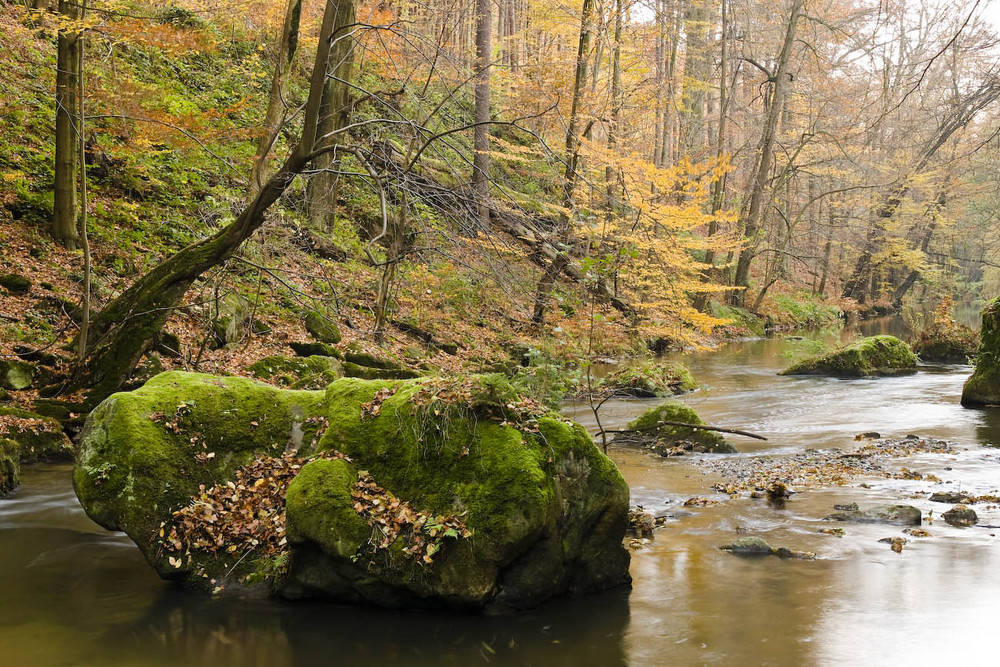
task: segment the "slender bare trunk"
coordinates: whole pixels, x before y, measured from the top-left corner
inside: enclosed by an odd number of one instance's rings
[[[563,210],[560,214],[558,226],[558,242],[564,245],[568,244],[571,232],[571,222],[576,203],[576,190],[579,178],[578,167],[581,144],[580,128],[584,93],[587,84],[592,34],[594,7],[595,0],[583,0],[580,35],[579,39],[572,101],[569,122],[566,134],[566,153],[562,204]],[[544,315],[556,280],[568,262],[568,248],[562,248],[542,275],[537,286],[532,321],[539,325],[544,324]]]
[[[761,232],[765,200],[767,194],[777,130],[789,77],[788,67],[804,0],[793,0],[788,20],[785,37],[775,70],[771,78],[773,85],[767,108],[767,113],[758,150],[758,154],[744,230],[746,246],[740,254],[737,264],[734,285],[743,289],[734,293],[734,302],[741,306],[745,304],[751,264],[756,255],[757,247],[759,243],[758,234]]]
[[[329,46],[329,72],[326,78],[317,129],[318,137],[329,136],[346,125],[351,109],[350,83],[353,71],[356,0],[326,0],[336,14],[336,29]],[[313,164],[317,172],[311,177],[308,190],[310,223],[316,228],[327,229],[332,226],[335,214],[339,189],[339,158],[335,151],[330,151],[317,158]],[[344,138],[335,134],[334,144],[342,142]]]
[[[289,74],[293,65],[299,40],[299,27],[303,0],[288,0],[285,16],[275,55],[275,68],[272,80],[269,102],[263,124],[263,133],[260,138],[251,171],[248,188],[248,197],[254,197],[267,178],[267,169],[271,159],[272,149],[287,116]]]
[[[475,113],[474,150],[472,185],[478,206],[478,225],[483,231],[488,231],[490,227],[489,184],[490,115],[490,79],[492,18],[491,13],[491,0],[476,0],[476,50]]]
[[[80,41],[78,27],[71,23],[58,30],[57,45],[56,99],[54,186],[54,211],[51,231],[54,238],[68,249],[76,249],[79,239],[77,224],[78,207],[76,179],[77,173],[77,134],[74,124],[79,114],[78,103],[78,75],[80,64]],[[74,2],[60,0],[59,11],[67,21],[75,22],[80,19],[79,6]]]

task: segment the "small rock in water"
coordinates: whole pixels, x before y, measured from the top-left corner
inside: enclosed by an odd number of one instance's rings
[[[630,509],[628,518],[629,522],[629,528],[633,530],[643,538],[651,538],[653,534],[653,530],[657,524],[656,520],[651,514],[640,509]]]
[[[919,509],[908,505],[881,505],[863,511],[859,510],[846,511],[827,516],[824,520],[843,521],[862,523],[882,523],[898,525],[921,525],[921,514]]]
[[[774,555],[781,558],[796,559],[814,559],[817,555],[812,552],[798,551],[783,547],[775,548],[762,538],[758,537],[744,537],[732,543],[718,547],[721,549],[742,556],[765,556]]]
[[[859,511],[859,507],[857,503],[852,503],[848,504],[834,504],[834,510],[853,512]]]
[[[784,482],[776,481],[769,485],[766,490],[768,498],[773,500],[778,499],[785,499],[790,497],[794,493]]]
[[[948,524],[959,527],[963,527],[974,526],[978,521],[978,517],[976,513],[973,509],[969,508],[962,504],[958,504],[943,514],[944,519]]]
[[[930,501],[950,504],[958,504],[974,502],[974,498],[972,495],[965,492],[936,492],[931,495],[929,499]]]
[[[774,554],[780,558],[799,559],[803,559],[810,560],[815,559],[816,555],[815,553],[811,552],[792,550],[787,548],[782,547],[775,550]]]
[[[919,436],[912,434],[908,434],[902,439],[907,440],[919,440],[920,438]]]
[[[880,433],[872,431],[870,432],[866,432],[859,434],[855,436],[855,440],[872,439],[877,439],[881,438]]]
[[[766,541],[759,537],[743,537],[729,544],[718,547],[726,551],[740,555],[754,556],[771,555],[775,553],[775,549]]]
[[[688,507],[705,507],[718,504],[718,501],[702,497],[691,497],[683,503],[683,506]]]
[[[846,534],[843,528],[825,528],[818,531],[822,534],[831,535],[841,538]]]
[[[896,553],[901,553],[903,547],[908,541],[907,539],[899,537],[887,537],[879,540],[880,543],[889,543],[891,546],[891,550]]]
[[[930,532],[923,529],[917,528],[906,528],[903,532],[910,535],[913,537],[923,538],[932,536]]]

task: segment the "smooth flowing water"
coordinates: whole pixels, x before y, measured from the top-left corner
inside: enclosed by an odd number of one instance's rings
[[[996,493],[1000,474],[1000,411],[963,410],[958,402],[968,366],[926,366],[917,375],[867,380],[777,377],[776,372],[791,362],[786,354],[810,350],[815,343],[778,338],[733,343],[717,351],[683,356],[704,388],[684,398],[710,423],[767,435],[768,442],[732,437],[744,456],[797,453],[811,448],[852,447],[854,434],[875,430],[887,435],[917,434],[953,440],[961,446],[955,455],[926,455],[900,460],[895,464],[939,476],[942,483],[888,479],[859,480],[850,486],[800,492],[779,509],[762,500],[727,500],[710,489],[715,479],[694,457],[663,458],[613,447],[610,452],[631,486],[633,502],[670,519],[632,556],[633,589],[554,603],[534,612],[508,617],[429,613],[397,613],[371,609],[207,599],[177,591],[159,580],[126,537],[102,530],[85,516],[71,491],[69,466],[28,467],[21,488],[0,503],[0,665],[266,665],[365,664],[436,665],[687,665],[716,664],[793,665],[998,663],[995,630],[1000,619],[1000,510],[977,505],[979,526],[960,530],[937,519],[926,526],[932,537],[911,540],[899,555],[877,540],[902,534],[898,526],[846,525],[843,539],[818,533],[834,503],[907,502],[937,516],[949,506],[927,502],[928,491],[961,489],[979,494]],[[759,535],[775,545],[816,552],[818,560],[741,559],[716,547],[746,534]],[[621,400],[603,407],[604,427],[619,428],[653,403]],[[866,323],[864,333],[898,333],[898,321]],[[587,406],[575,405],[566,412],[592,429],[596,426]],[[694,495],[725,501],[705,508],[684,508],[683,502]]]

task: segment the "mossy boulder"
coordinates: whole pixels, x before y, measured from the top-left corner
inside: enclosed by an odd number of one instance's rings
[[[364,379],[414,379],[420,377],[423,374],[416,370],[400,368],[384,368],[367,366],[363,366],[350,361],[343,362],[343,376]]]
[[[275,593],[293,599],[320,597],[390,606],[437,606],[457,608],[526,608],[561,594],[601,590],[628,583],[628,555],[621,542],[627,526],[628,488],[615,466],[598,449],[584,429],[540,408],[530,413],[508,407],[526,405],[506,381],[496,376],[473,376],[468,380],[373,381],[345,378],[332,383],[325,392],[294,392],[242,379],[167,372],[133,392],[112,395],[93,412],[84,431],[74,480],[77,493],[89,515],[106,527],[127,532],[162,576],[208,592],[228,577],[236,558],[198,554],[171,562],[158,543],[160,525],[199,494],[199,485],[224,484],[256,454],[280,454],[298,431],[301,453],[338,451],[349,459],[320,458],[305,464],[288,486],[286,499],[288,570],[269,583]],[[431,561],[409,558],[403,538],[380,546],[379,533],[357,508],[357,483],[368,475],[400,501],[437,519],[461,517],[470,536],[443,539]],[[231,577],[264,572],[272,565],[249,553]],[[196,430],[216,456],[200,464],[189,438]],[[181,433],[175,433],[158,415],[175,415],[182,404]]]
[[[989,303],[982,311],[982,324],[980,332],[980,343],[976,359],[975,371],[963,387],[961,404],[966,407],[1000,406],[1000,296]]]
[[[30,279],[22,275],[14,273],[5,273],[0,275],[0,286],[6,289],[9,293],[21,295],[26,294],[30,291],[32,283]]]
[[[292,358],[281,355],[273,355],[262,359],[250,366],[248,370],[255,377],[279,385],[297,389],[316,389],[325,388],[328,384],[344,375],[344,369],[339,361],[332,357],[316,355]]]
[[[291,342],[289,345],[298,357],[321,356],[333,357],[340,359],[343,355],[335,348],[325,343],[317,342]]]
[[[339,344],[342,338],[340,331],[335,322],[327,316],[317,311],[309,311],[305,318],[305,326],[307,330],[317,341],[328,344],[334,345]]]
[[[208,486],[231,478],[235,469],[250,462],[258,453],[273,454],[310,445],[319,425],[307,419],[322,413],[324,392],[284,390],[246,378],[214,376],[170,370],[157,376],[135,391],[115,393],[91,412],[81,433],[73,486],[87,514],[105,528],[127,532],[162,576],[182,579],[191,572],[178,573],[154,539],[173,511],[188,505],[202,484]]]
[[[0,498],[1,498],[18,486],[20,470],[19,453],[20,449],[18,443],[12,440],[4,438],[0,438]]]
[[[17,442],[19,460],[24,463],[73,461],[74,451],[71,443],[63,431],[61,424],[55,419],[13,407],[0,407],[0,438]]]
[[[12,390],[22,390],[30,387],[35,378],[38,374],[38,369],[35,365],[23,361],[13,360],[0,360],[0,388]]]
[[[737,449],[718,432],[675,425],[668,422],[697,425],[705,425],[695,410],[680,401],[667,401],[648,410],[626,426],[629,432],[614,440],[621,444],[637,444],[665,456],[691,451],[703,453],[736,453]]]
[[[403,369],[403,366],[397,362],[390,360],[376,357],[368,353],[349,349],[344,355],[345,361],[364,367],[391,370],[396,370]]]
[[[603,378],[600,385],[602,389],[612,391],[617,394],[641,398],[663,397],[683,393],[697,388],[697,384],[690,372],[682,363],[666,363],[658,361],[649,361],[642,363],[631,364],[614,372]]]
[[[917,357],[906,343],[892,336],[880,335],[862,339],[824,355],[804,360],[779,373],[779,375],[819,375],[846,378],[893,375],[916,372]]]

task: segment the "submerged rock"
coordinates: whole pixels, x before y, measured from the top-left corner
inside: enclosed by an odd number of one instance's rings
[[[903,374],[915,372],[918,359],[906,343],[892,336],[882,335],[862,339],[828,354],[802,361],[779,373],[779,375],[821,375],[846,378]]]
[[[824,520],[841,521],[859,523],[881,523],[897,525],[920,525],[922,520],[920,509],[907,505],[900,505],[888,504],[878,506],[865,510],[852,510],[828,515]]]
[[[963,386],[961,404],[966,407],[1000,406],[1000,296],[989,303],[982,311],[982,323],[980,333],[980,343],[976,361],[975,371]]]
[[[975,502],[974,496],[965,492],[934,492],[929,498],[930,502],[935,502],[951,504],[970,503]]]
[[[759,556],[776,556],[780,558],[803,559],[814,559],[816,553],[794,550],[783,547],[774,548],[761,537],[743,537],[732,543],[718,547],[721,549],[737,555],[754,557]]]
[[[718,547],[723,550],[740,555],[754,556],[765,555],[771,555],[776,551],[767,541],[759,537],[743,537],[731,543]]]
[[[974,526],[978,521],[977,513],[972,509],[962,504],[958,504],[951,509],[943,513],[943,517],[948,524],[959,527],[963,527]]]
[[[628,520],[628,487],[613,463],[600,452],[584,429],[519,397],[507,382],[496,376],[407,381],[337,380],[324,391],[284,390],[242,378],[167,371],[134,392],[114,394],[92,412],[82,435],[73,484],[86,512],[102,526],[128,534],[161,576],[202,591],[243,589],[252,584],[288,598],[322,597],[396,607],[527,608],[562,594],[602,590],[628,583],[628,554],[622,543]],[[249,502],[259,485],[270,489],[270,481],[251,482],[244,473],[266,457],[277,457],[296,451],[302,463],[285,462],[299,473],[288,483],[285,501],[286,538],[278,555],[231,549],[248,524],[220,515],[203,499],[235,496]],[[202,517],[207,527],[223,524],[220,541],[180,539],[188,533],[177,526],[180,509],[187,522]]]
[[[667,401],[648,410],[627,426],[628,432],[615,438],[616,443],[636,445],[650,449],[664,456],[691,451],[702,453],[737,453],[736,448],[715,431],[672,425],[664,422],[674,422],[684,424],[705,425],[694,409],[679,401]]]

